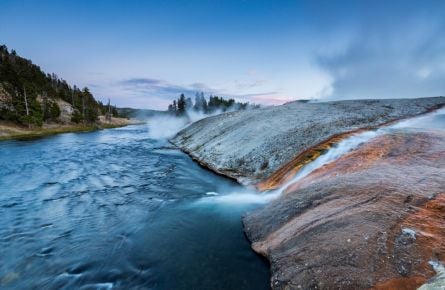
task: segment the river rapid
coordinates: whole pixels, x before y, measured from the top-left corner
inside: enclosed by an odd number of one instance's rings
[[[69,133],[38,139],[0,142],[0,288],[5,289],[253,289],[269,289],[269,269],[267,263],[252,251],[242,229],[241,215],[267,201],[237,184],[202,168],[181,152],[169,146],[168,141],[149,138],[147,125],[135,125],[122,128],[85,133]]]

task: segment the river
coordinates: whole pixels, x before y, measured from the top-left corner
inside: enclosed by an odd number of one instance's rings
[[[85,133],[69,133],[38,139],[0,142],[0,288],[5,289],[253,289],[269,289],[269,270],[267,262],[253,252],[242,230],[241,216],[264,202],[237,184],[202,168],[181,152],[170,147],[165,140],[150,139],[146,125],[135,125],[122,128]]]

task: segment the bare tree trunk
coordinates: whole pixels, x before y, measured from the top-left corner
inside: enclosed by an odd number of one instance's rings
[[[82,108],[83,124],[85,125],[86,122],[85,117],[85,96],[83,96],[82,99]]]
[[[24,86],[24,98],[26,111],[26,115],[29,116],[29,111],[27,99],[26,89]],[[29,118],[28,120],[28,128],[32,127],[30,125]]]
[[[110,98],[108,101],[108,111],[106,120],[107,119],[111,124],[111,111],[110,102]]]
[[[25,105],[26,111],[26,115],[29,116],[29,111],[27,99],[26,89],[24,87],[24,95]]]
[[[43,118],[46,119],[44,118],[48,116],[45,116],[47,108],[47,94],[48,93],[44,92],[42,97],[43,101],[42,103],[43,107]]]

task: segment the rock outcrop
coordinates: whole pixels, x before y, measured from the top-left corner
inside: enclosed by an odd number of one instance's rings
[[[214,171],[235,179],[244,184],[258,183],[280,170],[284,166],[295,166],[316,156],[317,152],[305,155],[306,151],[330,139],[334,139],[346,133],[364,128],[372,128],[398,119],[410,117],[427,112],[445,104],[445,96],[434,98],[381,100],[358,100],[317,103],[292,102],[281,106],[269,107],[248,111],[242,111],[227,113],[201,120],[195,123],[178,133],[171,141],[182,149],[198,162]],[[272,188],[286,179],[286,174],[278,175],[270,184],[262,184],[261,189]],[[281,172],[289,172],[291,168],[284,168]]]
[[[445,132],[402,130],[380,136],[339,159],[316,170],[303,179],[287,188],[281,197],[264,207],[244,217],[245,230],[254,250],[269,259],[272,269],[271,286],[276,289],[415,289],[436,274],[429,263],[445,263]]]

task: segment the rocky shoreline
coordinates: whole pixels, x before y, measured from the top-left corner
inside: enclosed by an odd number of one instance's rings
[[[442,226],[445,203],[445,132],[401,130],[382,135],[332,163],[316,170],[297,183],[290,186],[279,198],[244,218],[245,231],[252,244],[252,248],[270,261],[272,274],[271,285],[272,289],[415,289],[426,283],[435,273],[429,262],[438,264],[445,262],[445,233]],[[283,184],[305,164],[310,162],[353,132],[374,128],[402,119],[430,112],[445,105],[445,97],[393,100],[363,100],[322,103],[305,103],[295,102],[279,106],[244,112],[228,113],[198,121],[177,134],[171,141],[203,166],[245,184],[254,185],[261,190],[273,189]]]

